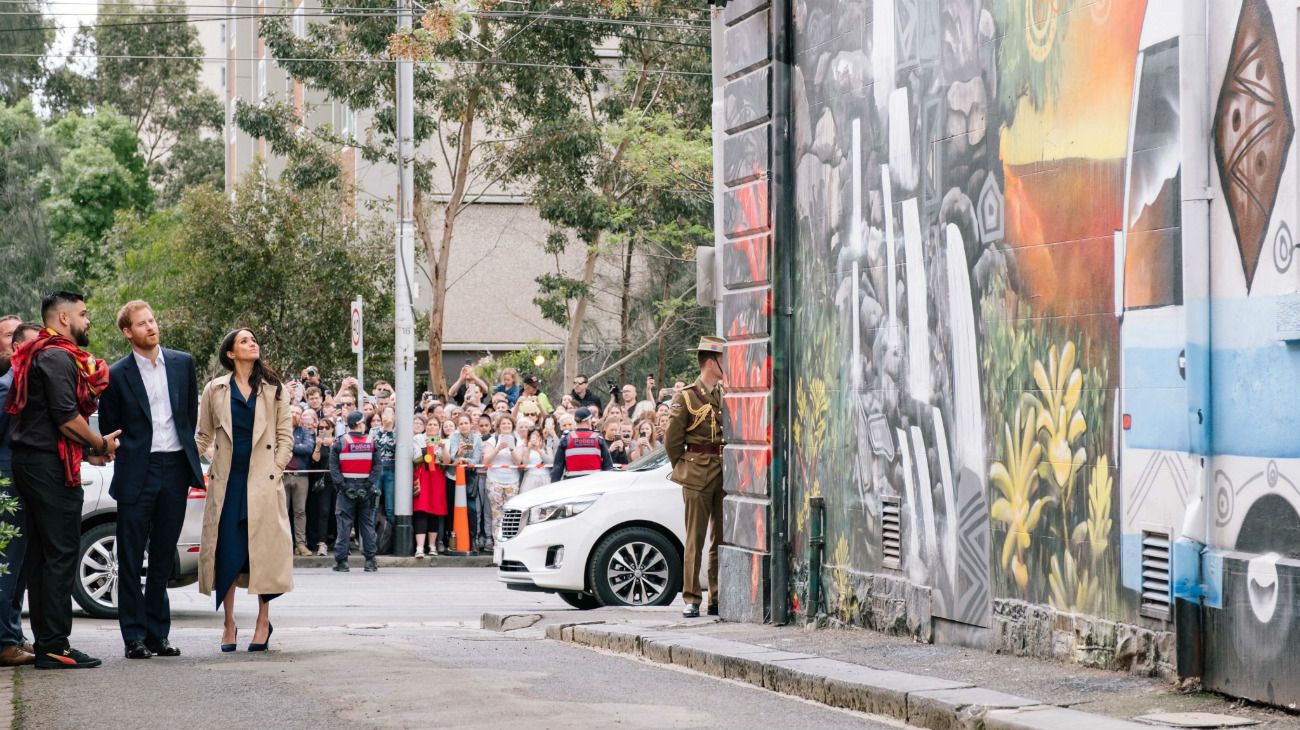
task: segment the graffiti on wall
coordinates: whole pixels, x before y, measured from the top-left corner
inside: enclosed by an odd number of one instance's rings
[[[1228,29],[1210,39],[1210,140],[1183,139],[1197,119],[1184,113],[1185,53],[1179,0],[1080,3],[1051,0],[803,0],[795,4],[794,122],[796,246],[791,475],[796,600],[806,601],[808,497],[822,496],[826,505],[826,610],[850,621],[863,598],[846,575],[888,572],[928,590],[933,617],[988,627],[992,602],[1013,599],[1125,622],[1172,628],[1146,609],[1173,598],[1169,576],[1150,573],[1143,541],[1203,540],[1212,550],[1189,553],[1208,613],[1209,685],[1268,701],[1300,696],[1300,679],[1284,662],[1300,633],[1300,488],[1300,403],[1291,394],[1300,369],[1296,348],[1280,342],[1273,323],[1296,301],[1293,81],[1295,5],[1269,0],[1211,1],[1212,27]],[[1185,206],[1205,198],[1184,186],[1184,150],[1202,145],[1214,149],[1209,249],[1189,248]]]
[[[1243,2],[1230,53],[1227,73],[1220,90],[1214,130],[1215,148],[1222,188],[1226,196],[1248,291],[1251,286],[1278,193],[1280,179],[1294,133],[1294,125],[1278,40],[1268,3],[1264,0],[1248,0]]]

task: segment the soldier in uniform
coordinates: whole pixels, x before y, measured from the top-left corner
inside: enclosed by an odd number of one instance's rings
[[[698,617],[702,594],[699,578],[699,565],[707,528],[712,534],[709,550],[708,585],[709,594],[708,615],[718,615],[718,548],[722,538],[723,482],[722,452],[724,443],[722,431],[723,380],[722,359],[724,340],[717,337],[702,337],[696,350],[701,375],[691,384],[682,389],[673,399],[665,441],[665,449],[673,468],[671,479],[681,485],[685,509],[686,542],[684,559],[683,598],[685,602],[683,617]]]

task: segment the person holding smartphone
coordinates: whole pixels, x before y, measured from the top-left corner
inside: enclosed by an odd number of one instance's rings
[[[314,547],[317,556],[329,555],[329,545],[333,542],[330,533],[331,514],[335,499],[333,484],[329,476],[329,456],[334,444],[334,426],[331,418],[317,418],[310,409],[303,414],[303,425],[312,429],[315,435],[314,447],[309,459],[308,493],[306,510],[307,520],[307,543],[310,548]]]
[[[491,511],[491,535],[494,540],[500,525],[501,514],[504,502],[518,493],[520,481],[519,465],[523,462],[526,445],[520,443],[514,432],[515,421],[509,414],[502,414],[496,423],[496,433],[488,441],[484,449],[484,462],[487,466],[487,488],[488,504]]]
[[[633,462],[651,453],[660,446],[660,440],[656,437],[654,422],[652,416],[646,416],[636,422],[633,428],[635,437],[630,458]]]
[[[621,433],[621,423],[607,423],[604,428],[603,435],[608,446],[612,462],[617,467],[624,466],[630,462],[629,455],[629,448]]]

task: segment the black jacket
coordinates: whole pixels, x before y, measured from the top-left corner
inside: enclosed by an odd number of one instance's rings
[[[99,400],[99,428],[102,434],[121,430],[109,494],[119,503],[130,504],[136,501],[147,477],[153,436],[153,429],[148,397],[135,357],[133,352],[111,366],[109,384]],[[173,416],[178,438],[191,468],[189,487],[204,487],[201,462],[195,442],[198,401],[197,379],[193,359],[189,354],[178,350],[162,349]]]

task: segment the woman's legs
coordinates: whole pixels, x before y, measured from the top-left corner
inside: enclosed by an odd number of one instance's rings
[[[266,643],[268,637],[270,624],[269,613],[270,600],[259,600],[258,603],[259,608],[253,636],[252,643]]]
[[[499,530],[503,506],[506,501],[518,493],[519,484],[502,484],[488,480],[488,493],[491,512],[491,533],[490,538],[494,540]]]
[[[237,628],[234,613],[234,601],[236,585],[232,583],[223,600],[222,604],[224,615],[224,629],[221,643],[226,644],[235,643]]]
[[[415,511],[413,517],[413,521],[415,548],[415,552],[416,556],[423,555],[425,546],[426,532],[433,519],[433,516],[421,511]]]

